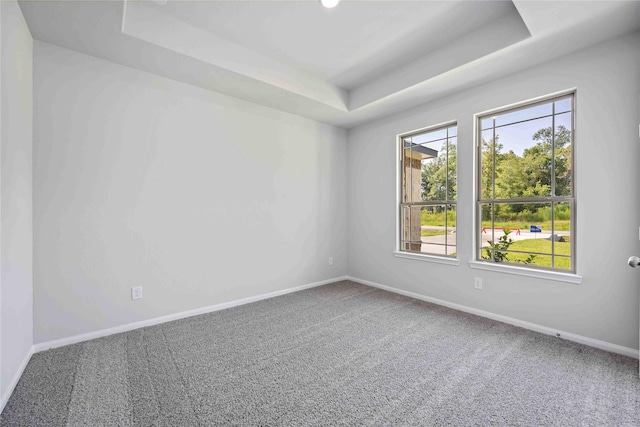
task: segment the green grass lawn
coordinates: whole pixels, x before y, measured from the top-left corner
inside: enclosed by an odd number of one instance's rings
[[[421,236],[424,237],[434,236],[441,235],[445,235],[446,233],[444,229],[422,229],[421,232]]]
[[[551,254],[551,241],[546,239],[527,239],[513,242],[509,249],[531,253],[536,253]],[[554,246],[556,255],[570,255],[570,243],[568,237],[565,236],[566,242],[555,242]],[[543,267],[551,267],[551,255],[536,255],[531,265]],[[528,258],[528,254],[522,253],[518,253],[508,252],[508,262],[515,263],[522,262]],[[555,257],[555,268],[570,270],[570,258],[560,257]],[[483,250],[483,256],[487,254]]]
[[[506,228],[513,229],[518,228],[521,230],[529,230],[530,226],[533,225],[540,227],[545,231],[551,231],[551,220],[529,222],[531,221],[514,220],[516,221],[495,221],[495,228]],[[438,214],[430,214],[423,210],[421,218],[421,226],[445,226],[445,222],[444,213]],[[570,231],[570,220],[555,220],[555,231]],[[449,212],[447,222],[449,227],[455,227],[456,223],[456,216],[455,212]],[[482,221],[482,227],[491,228],[491,222],[489,221]]]

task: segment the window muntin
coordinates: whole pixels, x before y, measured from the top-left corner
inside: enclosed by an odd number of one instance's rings
[[[575,272],[575,208],[573,155],[574,147],[574,93],[564,95],[510,109],[506,109],[478,116],[478,149],[477,256],[477,260],[514,264],[529,267],[571,272]]]
[[[456,243],[457,153],[457,124],[448,124],[399,136],[401,154],[400,227],[400,251],[451,257],[455,257],[457,250]]]

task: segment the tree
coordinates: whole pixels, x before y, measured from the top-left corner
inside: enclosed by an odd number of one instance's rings
[[[481,168],[482,166],[481,175],[481,198],[490,199],[494,197],[493,190],[494,168],[494,158],[495,156],[496,170],[500,170],[500,163],[502,159],[501,152],[503,145],[499,143],[499,135],[487,141],[482,138],[482,157]]]
[[[457,189],[457,152],[455,143],[447,141],[443,144],[438,156],[422,166],[422,201],[443,200],[455,200]]]
[[[554,133],[551,127],[538,130],[531,138],[537,143],[532,147],[524,150],[523,157],[529,178],[527,187],[532,194],[524,194],[524,196],[544,196],[551,195],[552,173],[552,158],[554,163],[555,189],[555,195],[569,195],[571,191],[571,132],[565,126],[559,125]],[[555,153],[552,153],[552,142],[555,142]]]
[[[511,151],[503,153],[503,146],[499,141],[499,135],[488,141],[482,140],[481,194],[483,198],[512,199],[550,196],[553,179],[555,187],[555,195],[571,195],[571,182],[572,178],[571,163],[571,132],[565,126],[559,125],[554,133],[551,127],[544,128],[537,131],[532,135],[532,146],[524,150],[522,156]],[[545,204],[517,204],[496,205],[496,216],[514,217],[524,211],[535,212]],[[494,191],[494,177],[495,179],[495,195]],[[551,153],[554,145],[555,152]]]

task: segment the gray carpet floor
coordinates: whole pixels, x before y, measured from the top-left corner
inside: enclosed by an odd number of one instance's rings
[[[0,418],[1,426],[107,426],[310,425],[469,426],[640,426],[640,383],[637,360],[610,353],[351,282],[344,281],[225,310],[34,354]]]

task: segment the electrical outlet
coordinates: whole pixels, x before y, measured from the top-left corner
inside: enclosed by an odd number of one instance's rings
[[[329,257],[328,262],[329,265],[332,266],[334,262],[334,261],[333,257]]]
[[[474,278],[474,288],[480,290],[482,289],[482,279],[480,278]]]
[[[141,299],[143,298],[142,289],[142,287],[138,286],[140,287],[132,287],[131,290],[131,298],[132,300]]]

